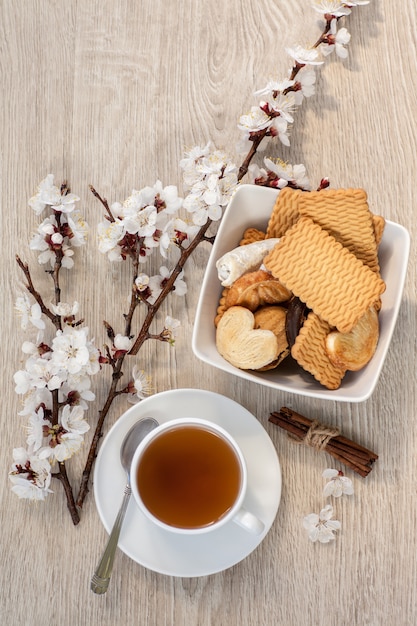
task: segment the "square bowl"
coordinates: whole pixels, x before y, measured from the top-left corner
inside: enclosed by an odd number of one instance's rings
[[[265,231],[270,216],[278,193],[276,190],[248,184],[243,184],[237,189],[224,213],[208,262],[197,307],[192,339],[192,348],[195,355],[205,363],[241,378],[282,391],[315,398],[345,402],[361,402],[367,400],[373,393],[385,360],[396,322],[401,302],[407,267],[410,245],[409,233],[403,226],[387,220],[378,253],[382,277],[386,284],[386,289],[381,298],[382,306],[379,314],[380,334],[376,351],[370,362],[359,371],[346,373],[339,388],[335,390],[328,390],[288,357],[274,370],[260,372],[249,370],[242,370],[231,365],[218,352],[216,346],[216,334],[214,322],[220,297],[223,289],[218,278],[216,262],[225,253],[237,247],[245,229],[251,226]]]

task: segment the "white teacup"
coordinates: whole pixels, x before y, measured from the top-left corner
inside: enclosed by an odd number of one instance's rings
[[[193,535],[213,531],[232,520],[251,533],[260,534],[265,530],[263,522],[242,506],[247,491],[247,470],[244,457],[236,441],[227,431],[212,422],[198,418],[188,417],[175,419],[160,425],[146,436],[136,450],[131,467],[131,485],[134,498],[142,513],[156,525],[171,532]]]

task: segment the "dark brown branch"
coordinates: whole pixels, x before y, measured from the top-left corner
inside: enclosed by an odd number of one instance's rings
[[[66,469],[64,462],[59,462],[59,471],[51,475],[60,481],[63,486],[66,496],[67,502],[67,506],[70,512],[72,520],[74,525],[77,525],[80,521],[80,517],[74,500],[73,491],[69,482]]]
[[[119,382],[123,375],[122,369],[123,363],[127,353],[123,353],[115,362],[112,358],[111,366],[113,367],[112,381],[103,408],[99,412],[99,416],[82,475],[78,495],[76,501],[77,506],[82,508],[85,499],[89,490],[89,481],[91,473],[97,453],[99,443],[102,436],[103,427],[105,419],[115,399],[120,393],[117,388]],[[139,263],[138,259],[133,259],[133,274],[131,300],[129,310],[125,317],[125,326],[124,333],[127,337],[131,336],[132,322],[133,316],[136,308],[140,303],[133,288],[138,272]],[[107,330],[109,325],[105,322]],[[115,332],[111,329],[113,336]],[[93,195],[99,197],[97,193]]]
[[[251,138],[252,144],[250,149],[239,169],[238,176],[238,181],[241,181],[248,171],[250,164],[257,152],[261,143],[265,137],[269,135],[268,129],[264,129],[252,134]],[[313,48],[317,48],[322,43],[326,41],[326,36],[330,29],[332,19],[328,18],[326,20],[326,24],[323,31],[320,36],[312,47]],[[305,65],[296,62],[291,69],[290,80],[295,80],[298,73]],[[297,87],[289,87],[282,93],[286,94],[299,88]]]
[[[104,405],[102,409],[99,413],[99,417],[90,447],[86,463],[83,471],[79,490],[76,502],[77,506],[82,508],[86,496],[89,490],[89,480],[95,459],[97,455],[98,444],[102,436],[102,432],[105,419],[110,409],[114,399],[119,395],[117,388],[118,383],[123,374],[121,369],[125,354],[119,358],[114,369],[112,377],[112,382]]]

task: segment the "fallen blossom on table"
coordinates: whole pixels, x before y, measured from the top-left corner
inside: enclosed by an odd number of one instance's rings
[[[334,532],[341,529],[341,522],[332,519],[333,515],[333,508],[331,505],[327,505],[321,510],[319,514],[312,513],[303,518],[303,526],[307,531],[309,539],[313,542],[319,541],[321,543],[328,543],[335,539]]]
[[[350,478],[345,476],[342,471],[334,469],[329,468],[323,471],[323,477],[328,480],[324,488],[323,493],[324,497],[334,496],[335,497],[340,497],[344,494],[348,495],[352,495],[354,492],[353,484]]]

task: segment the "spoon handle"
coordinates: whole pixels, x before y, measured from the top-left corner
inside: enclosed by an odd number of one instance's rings
[[[97,594],[104,594],[108,588],[112,571],[115,554],[122,525],[130,498],[131,492],[130,484],[127,484],[125,488],[122,503],[110,534],[106,548],[100,561],[92,577],[90,587],[93,592]]]

